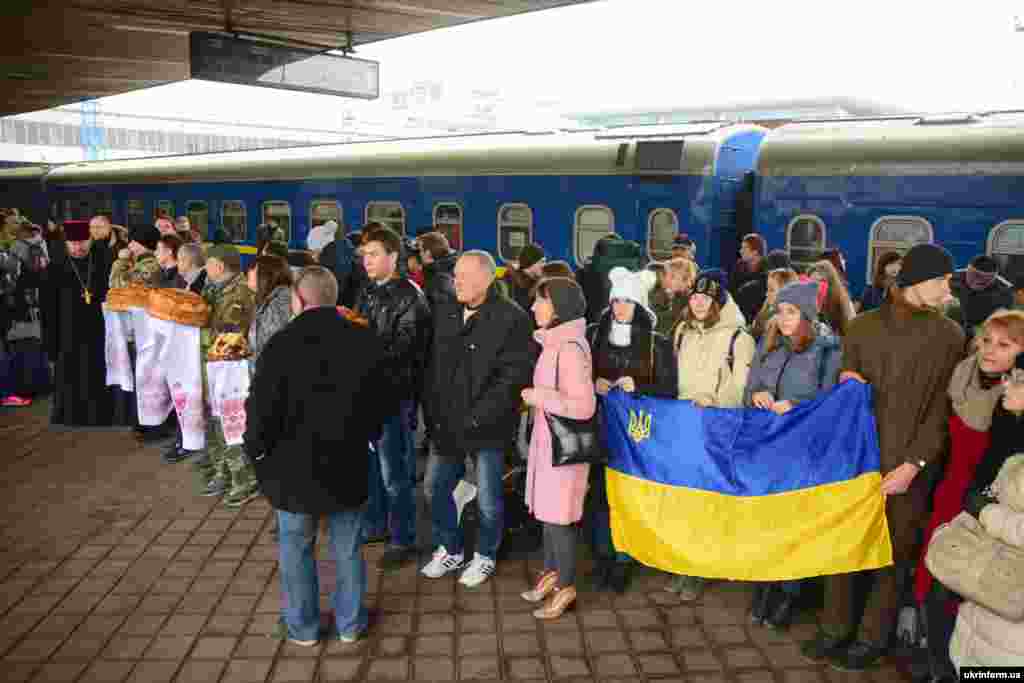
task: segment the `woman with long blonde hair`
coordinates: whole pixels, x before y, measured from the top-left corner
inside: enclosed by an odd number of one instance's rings
[[[849,323],[857,314],[846,286],[835,267],[829,260],[820,260],[813,265],[810,272],[810,277],[816,281],[825,283],[826,290],[824,300],[820,302],[821,316],[836,335],[845,336]]]

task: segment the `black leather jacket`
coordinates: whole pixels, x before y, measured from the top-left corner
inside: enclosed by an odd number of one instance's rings
[[[381,380],[388,382],[390,398],[394,401],[412,399],[418,396],[432,328],[431,311],[424,294],[415,283],[403,278],[394,278],[383,284],[369,282],[361,291],[354,307],[356,311],[370,322],[370,326],[382,344],[388,375]]]
[[[424,264],[424,276],[425,280],[424,291],[432,310],[436,309],[439,304],[456,303],[454,284],[454,270],[458,255],[453,252],[448,255],[428,264]]]

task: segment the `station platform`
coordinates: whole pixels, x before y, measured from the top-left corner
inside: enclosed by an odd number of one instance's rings
[[[813,615],[806,614],[785,634],[748,624],[749,589],[740,583],[714,583],[700,603],[689,607],[664,590],[665,574],[641,568],[626,595],[597,592],[582,584],[577,609],[552,622],[537,622],[519,595],[540,563],[540,553],[513,554],[499,563],[496,577],[477,589],[462,588],[453,577],[433,581],[420,576],[416,565],[385,576],[374,569],[383,546],[368,546],[370,630],[367,638],[355,644],[333,642],[309,649],[270,639],[280,606],[272,512],[264,499],[234,511],[195,495],[189,465],[162,465],[157,446],[140,446],[128,430],[51,430],[45,399],[28,408],[0,409],[0,497],[0,680],[45,682],[232,683],[369,680],[674,681],[693,683],[882,683],[910,681],[905,667],[894,661],[866,674],[844,674],[803,660],[796,644],[814,633]],[[581,546],[581,576],[590,566]]]

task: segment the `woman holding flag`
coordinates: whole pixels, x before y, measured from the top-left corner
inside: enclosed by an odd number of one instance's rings
[[[741,406],[751,361],[755,352],[755,341],[745,330],[745,318],[727,291],[725,274],[718,269],[704,271],[698,278],[689,301],[685,322],[676,327],[675,344],[678,361],[678,399],[691,401],[705,407],[731,408]],[[665,587],[668,591],[678,593],[682,601],[691,602],[700,599],[706,585],[705,578],[678,575]]]
[[[819,312],[817,307],[818,285],[813,282],[804,283],[794,282],[778,290],[776,298],[775,325],[770,325],[752,362],[744,398],[744,405],[771,411],[779,415],[787,413],[798,403],[811,400],[836,385],[841,359],[840,343],[829,328],[818,320]],[[751,622],[783,630],[789,626],[802,582],[795,580],[756,585],[751,611]]]

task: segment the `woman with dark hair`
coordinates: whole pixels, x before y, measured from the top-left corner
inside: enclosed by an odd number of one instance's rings
[[[557,277],[541,280],[536,289],[532,308],[537,328],[534,337],[543,348],[534,370],[533,387],[521,390],[523,400],[535,413],[530,441],[525,500],[533,516],[543,524],[544,568],[532,589],[521,594],[524,599],[533,603],[546,602],[532,614],[539,619],[556,619],[575,602],[576,544],[575,524],[582,517],[590,467],[586,464],[554,466],[552,460],[552,439],[545,413],[584,421],[594,415],[596,404],[590,349],[586,340],[585,301],[581,288],[570,278]]]
[[[825,249],[820,258],[829,262],[835,269],[844,285],[848,285],[848,275],[846,269],[846,260],[841,251],[836,247]]]
[[[817,262],[812,266],[810,274],[811,279],[823,284],[824,290],[823,299],[820,303],[822,320],[839,336],[845,336],[849,323],[857,314],[845,284],[839,273],[830,261],[822,260]]]
[[[781,416],[799,403],[811,400],[836,384],[842,356],[838,339],[818,318],[818,285],[812,282],[794,282],[783,287],[777,292],[775,322],[766,332],[760,348],[753,359],[744,394],[744,405],[771,411]],[[756,584],[751,611],[751,622],[779,629],[788,628],[803,582],[796,580]]]
[[[574,272],[570,264],[563,260],[545,261],[541,270],[541,278],[562,277],[574,278]]]
[[[248,287],[255,293],[255,306],[253,319],[248,331],[248,342],[251,354],[249,359],[250,369],[254,370],[257,359],[271,337],[291,320],[291,304],[290,291],[292,283],[291,270],[287,262],[277,256],[264,255],[258,257],[249,268],[247,276]]]
[[[900,273],[902,262],[902,256],[896,252],[886,252],[878,260],[872,282],[865,288],[860,301],[860,312],[878,309],[888,296],[889,289]]]
[[[750,327],[750,331],[756,342],[761,339],[772,325],[776,311],[776,298],[779,291],[788,284],[799,281],[799,277],[794,270],[787,268],[774,270],[769,273],[767,279],[767,289],[765,303]]]

